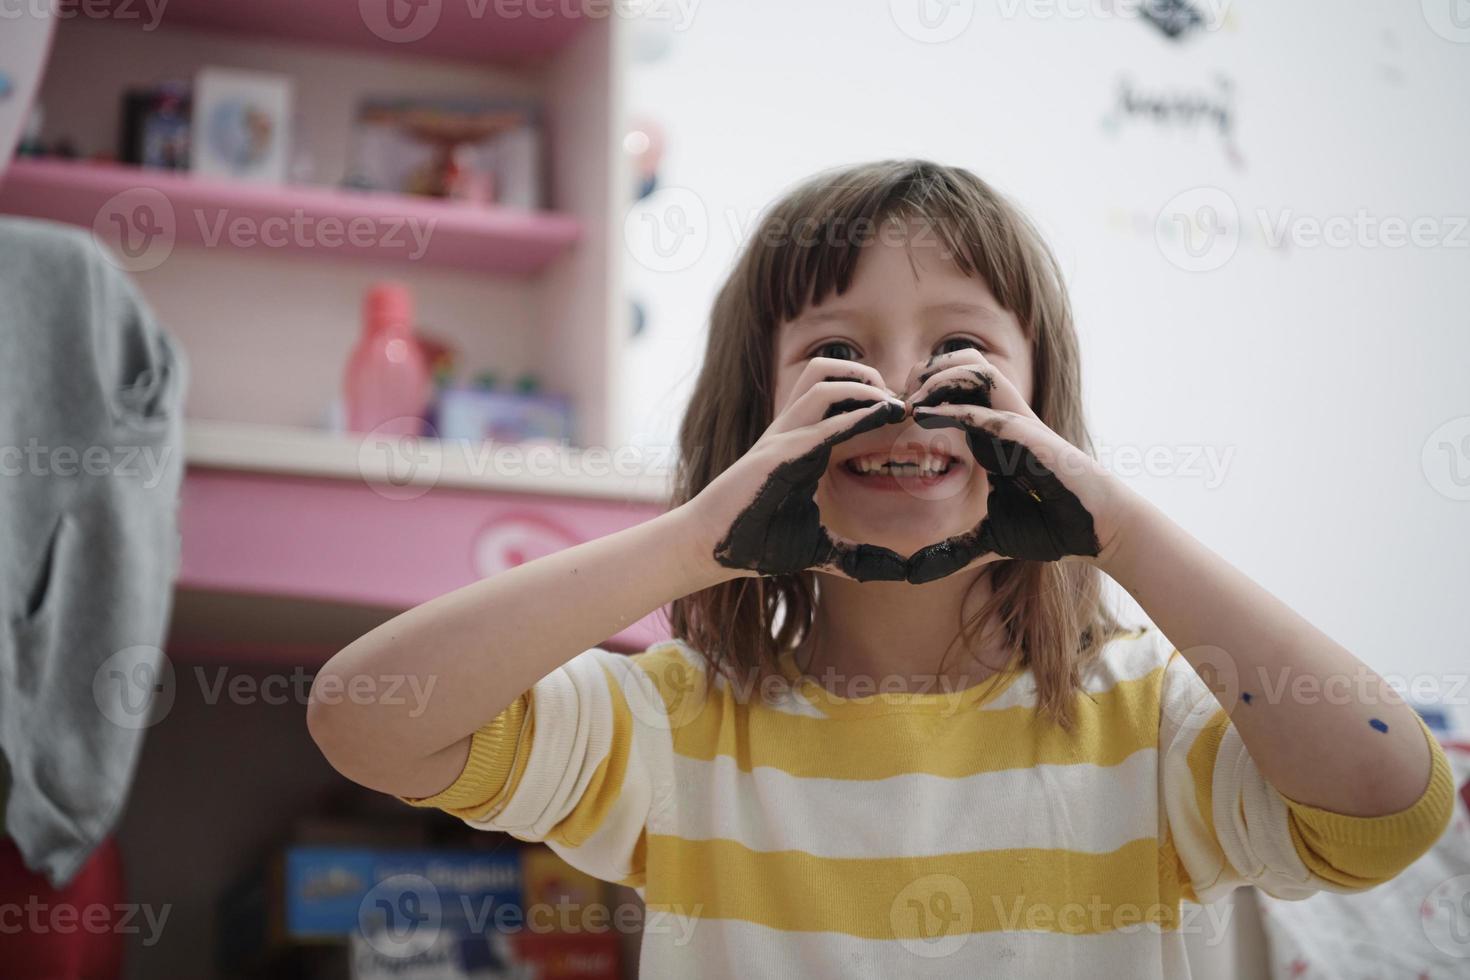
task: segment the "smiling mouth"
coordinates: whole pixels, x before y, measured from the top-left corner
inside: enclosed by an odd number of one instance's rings
[[[920,453],[900,456],[872,454],[852,458],[841,464],[849,473],[860,478],[877,478],[881,477],[934,480],[946,475],[955,464],[955,458],[945,454]]]

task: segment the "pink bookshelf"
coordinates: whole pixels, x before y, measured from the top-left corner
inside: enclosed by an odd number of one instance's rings
[[[305,0],[169,0],[161,18],[164,25],[219,31],[242,36],[331,45],[369,51],[381,55],[406,54],[511,65],[533,65],[544,61],[567,45],[585,23],[580,4],[564,0]],[[136,0],[102,0],[120,13],[118,23],[128,23],[120,14],[131,9],[141,28],[147,23],[146,6]]]
[[[0,185],[0,212],[54,220],[96,229],[104,238],[115,239],[118,223],[127,224],[139,202],[158,199],[137,194],[158,191],[169,206],[151,213],[180,244],[313,257],[400,261],[489,273],[528,275],[540,272],[578,240],[582,231],[577,219],[563,214],[492,207],[480,208],[406,196],[297,186],[260,186],[119,165],[42,159],[15,161]],[[229,230],[233,222],[243,222],[246,234],[233,236]]]

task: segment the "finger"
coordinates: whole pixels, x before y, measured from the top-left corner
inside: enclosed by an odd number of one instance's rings
[[[834,536],[824,527],[820,530],[826,539],[828,554],[818,568],[861,582],[878,581],[906,581],[908,565],[904,558],[892,550],[872,545],[859,544]]]
[[[924,428],[958,428],[965,432],[970,450],[977,463],[991,475],[1015,479],[1048,473],[1030,450],[1007,434],[1017,421],[1015,414],[987,407],[964,404],[942,404],[931,407],[915,406],[913,416],[915,423]]]
[[[915,422],[922,427],[956,426],[965,430],[970,448],[977,462],[992,477],[987,502],[987,516],[980,529],[989,531],[984,544],[1003,556],[1053,562],[1067,555],[1097,556],[1100,548],[1092,515],[1072,489],[1019,437],[1026,424],[1013,414],[978,407],[952,405],[915,409]]]
[[[780,434],[771,449],[779,453],[784,461],[772,471],[771,479],[778,481],[791,494],[811,494],[826,470],[833,446],[847,439],[906,417],[905,405],[895,397],[881,400],[825,417],[812,424]]]
[[[883,389],[861,381],[825,380],[816,382],[786,407],[771,424],[769,431],[776,433],[787,432],[811,425],[825,418],[873,405],[881,401],[897,400]]]
[[[928,407],[944,404],[968,404],[994,408],[1035,417],[1031,408],[1006,376],[983,358],[977,362],[956,365],[936,370],[928,374],[909,400],[912,405]]]
[[[815,357],[810,359],[800,372],[787,399],[788,406],[814,385],[824,381],[854,381],[871,385],[887,394],[899,395],[888,388],[881,372],[871,365],[856,361],[825,357]]]
[[[804,441],[810,440],[827,448],[866,432],[888,424],[902,422],[907,416],[907,406],[897,397],[889,396],[876,403],[839,411],[829,415],[799,431]]]
[[[917,391],[929,378],[940,371],[951,367],[969,364],[987,364],[981,351],[972,347],[937,355],[933,355],[915,365],[908,374],[904,391],[907,398]]]
[[[996,552],[990,530],[990,523],[987,517],[974,529],[932,545],[927,546],[911,556],[908,562],[907,581],[916,585],[928,583],[971,567]]]

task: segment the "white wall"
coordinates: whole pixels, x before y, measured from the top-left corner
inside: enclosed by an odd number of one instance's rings
[[[1087,399],[1095,437],[1121,472],[1126,448],[1166,447],[1173,474],[1129,477],[1132,484],[1197,535],[1385,674],[1420,676],[1454,694],[1467,725],[1470,688],[1451,691],[1470,667],[1463,603],[1470,590],[1470,500],[1470,446],[1470,305],[1470,231],[1453,221],[1470,214],[1470,135],[1465,112],[1470,85],[1470,25],[1451,41],[1453,2],[1231,3],[1219,29],[1173,43],[1142,21],[1108,14],[1108,1],[927,0],[968,26],[943,44],[910,38],[897,23],[919,1],[705,0],[683,16],[669,3],[653,5],[673,48],[663,61],[633,66],[629,110],[662,119],[670,138],[661,176],[665,190],[635,211],[633,221],[687,218],[695,233],[667,257],[636,233],[629,241],[627,285],[649,305],[652,324],[627,355],[621,432],[643,443],[669,442],[699,359],[710,301],[760,209],[791,184],[820,167],[872,158],[915,155],[969,167],[1016,198],[1043,226],[1067,270],[1083,342]],[[1221,74],[1231,81],[1237,167],[1214,131],[1168,132],[1137,122],[1108,128],[1124,75],[1140,90],[1218,94]],[[1280,221],[1351,219],[1363,208],[1368,222],[1433,218],[1434,247],[1382,247],[1375,236],[1351,247],[1272,245],[1267,233]],[[1226,260],[1228,235],[1203,251],[1208,271],[1189,271],[1179,240],[1155,234],[1157,215],[1223,201],[1238,213],[1236,252]],[[1187,469],[1196,448],[1224,463],[1223,477]],[[1431,480],[1420,461],[1432,432],[1458,418],[1450,443],[1430,443]]]

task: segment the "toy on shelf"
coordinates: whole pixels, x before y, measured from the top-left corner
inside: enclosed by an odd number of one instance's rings
[[[536,441],[569,442],[573,437],[574,420],[570,400],[564,396],[540,392],[538,380],[531,374],[522,374],[510,390],[502,389],[494,373],[482,372],[471,386],[445,386],[438,391],[434,415],[434,424],[440,438],[470,442],[522,443]]]

